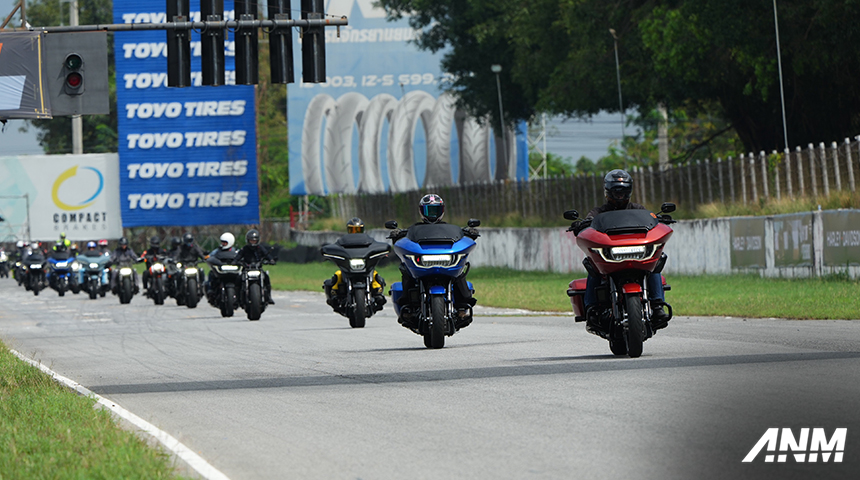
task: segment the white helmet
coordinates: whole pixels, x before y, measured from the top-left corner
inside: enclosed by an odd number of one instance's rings
[[[16,247],[20,249],[24,247],[25,244],[24,243],[22,240],[20,240],[16,243]]]
[[[222,250],[228,250],[234,245],[235,239],[234,235],[228,232],[221,235],[220,240],[222,244],[221,247]],[[226,242],[226,245],[223,244]]]

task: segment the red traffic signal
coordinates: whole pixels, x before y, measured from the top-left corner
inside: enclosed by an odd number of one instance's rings
[[[83,62],[82,57],[76,53],[71,53],[66,56],[63,64],[65,77],[64,88],[64,93],[68,95],[79,95],[83,93],[83,76],[82,72]]]

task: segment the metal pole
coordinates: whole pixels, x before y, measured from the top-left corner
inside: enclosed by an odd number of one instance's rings
[[[30,213],[29,200],[29,194],[24,193],[26,194],[22,195],[24,196],[26,204],[27,224],[27,239],[28,241],[32,240],[31,233]]]
[[[83,154],[82,143],[82,119],[81,115],[72,115],[71,119],[72,129],[72,154]],[[70,5],[70,26],[79,26],[78,4],[77,0],[71,0]]]
[[[775,21],[776,44],[777,50],[779,72],[780,86],[781,99],[782,115],[785,147],[787,150],[789,147],[787,136],[787,129],[784,94],[783,79],[781,60],[781,56],[779,35],[776,0],[773,0],[774,15]]]
[[[506,138],[505,125],[503,107],[499,72],[496,73],[497,88],[499,103],[501,134],[503,145],[503,150],[505,161],[506,167],[509,160],[508,155],[508,148]]]
[[[618,45],[616,33],[614,29],[609,30],[614,40],[614,46],[617,80],[619,99],[619,108],[621,113],[622,139],[622,143],[625,136],[625,125],[626,121],[623,107],[622,94],[620,79],[620,68],[618,50]]]

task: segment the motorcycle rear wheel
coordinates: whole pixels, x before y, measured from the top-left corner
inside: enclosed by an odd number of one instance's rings
[[[366,302],[366,292],[364,288],[353,290],[354,307],[349,318],[351,328],[364,328],[366,324],[367,303]]]
[[[440,349],[444,347],[445,341],[445,329],[446,317],[445,319],[446,308],[445,299],[440,295],[433,295],[431,298],[430,307],[432,322],[430,327],[424,336],[425,347],[435,349]]]
[[[636,358],[642,355],[645,332],[645,327],[643,319],[643,306],[640,298],[634,295],[630,295],[625,300],[628,317],[626,337],[627,354],[632,358]]]

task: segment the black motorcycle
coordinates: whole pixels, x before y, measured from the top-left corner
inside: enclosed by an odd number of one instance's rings
[[[163,305],[167,294],[165,285],[166,271],[165,263],[166,257],[161,255],[154,255],[148,267],[148,283],[145,295],[149,298],[153,300],[155,305]]]
[[[323,257],[332,261],[340,268],[341,282],[336,293],[331,295],[330,305],[336,313],[348,318],[351,328],[363,328],[366,323],[366,319],[382,309],[383,305],[373,300],[371,288],[375,266],[390,253],[391,247],[386,243],[376,241],[368,235],[359,233],[345,235],[332,244],[325,245],[320,249]],[[331,289],[330,285],[323,287]]]
[[[126,304],[130,303],[136,291],[135,273],[130,262],[124,262],[114,268],[118,268],[117,289],[118,287],[117,294],[121,304]]]
[[[254,262],[244,265],[242,272],[241,281],[242,287],[240,291],[239,304],[246,311],[247,317],[250,321],[254,321],[259,320],[266,308],[268,303],[266,297],[268,295],[266,286],[268,283],[268,273],[262,269],[262,265],[267,264],[272,265],[276,262],[269,260],[264,260],[260,262]]]
[[[207,293],[209,303],[220,310],[222,317],[229,317],[233,316],[235,309],[239,307],[239,297],[237,293],[241,288],[243,284],[243,278],[242,267],[235,263],[236,252],[230,252],[228,253],[223,253],[223,258],[218,258],[213,255],[207,261],[211,268],[213,281],[217,280],[217,290],[210,287]]]
[[[8,278],[9,274],[9,258],[5,251],[0,251],[0,278]]]
[[[46,274],[46,262],[40,259],[38,260],[27,260],[26,270],[27,274],[26,279],[26,289],[34,292],[34,295],[39,295],[40,290],[44,289],[47,285]]]
[[[184,305],[190,308],[196,308],[200,299],[203,295],[203,273],[201,269],[197,268],[197,262],[186,262],[188,263],[177,262],[176,265],[179,271],[173,274],[174,281],[173,290],[174,296],[178,305]]]

